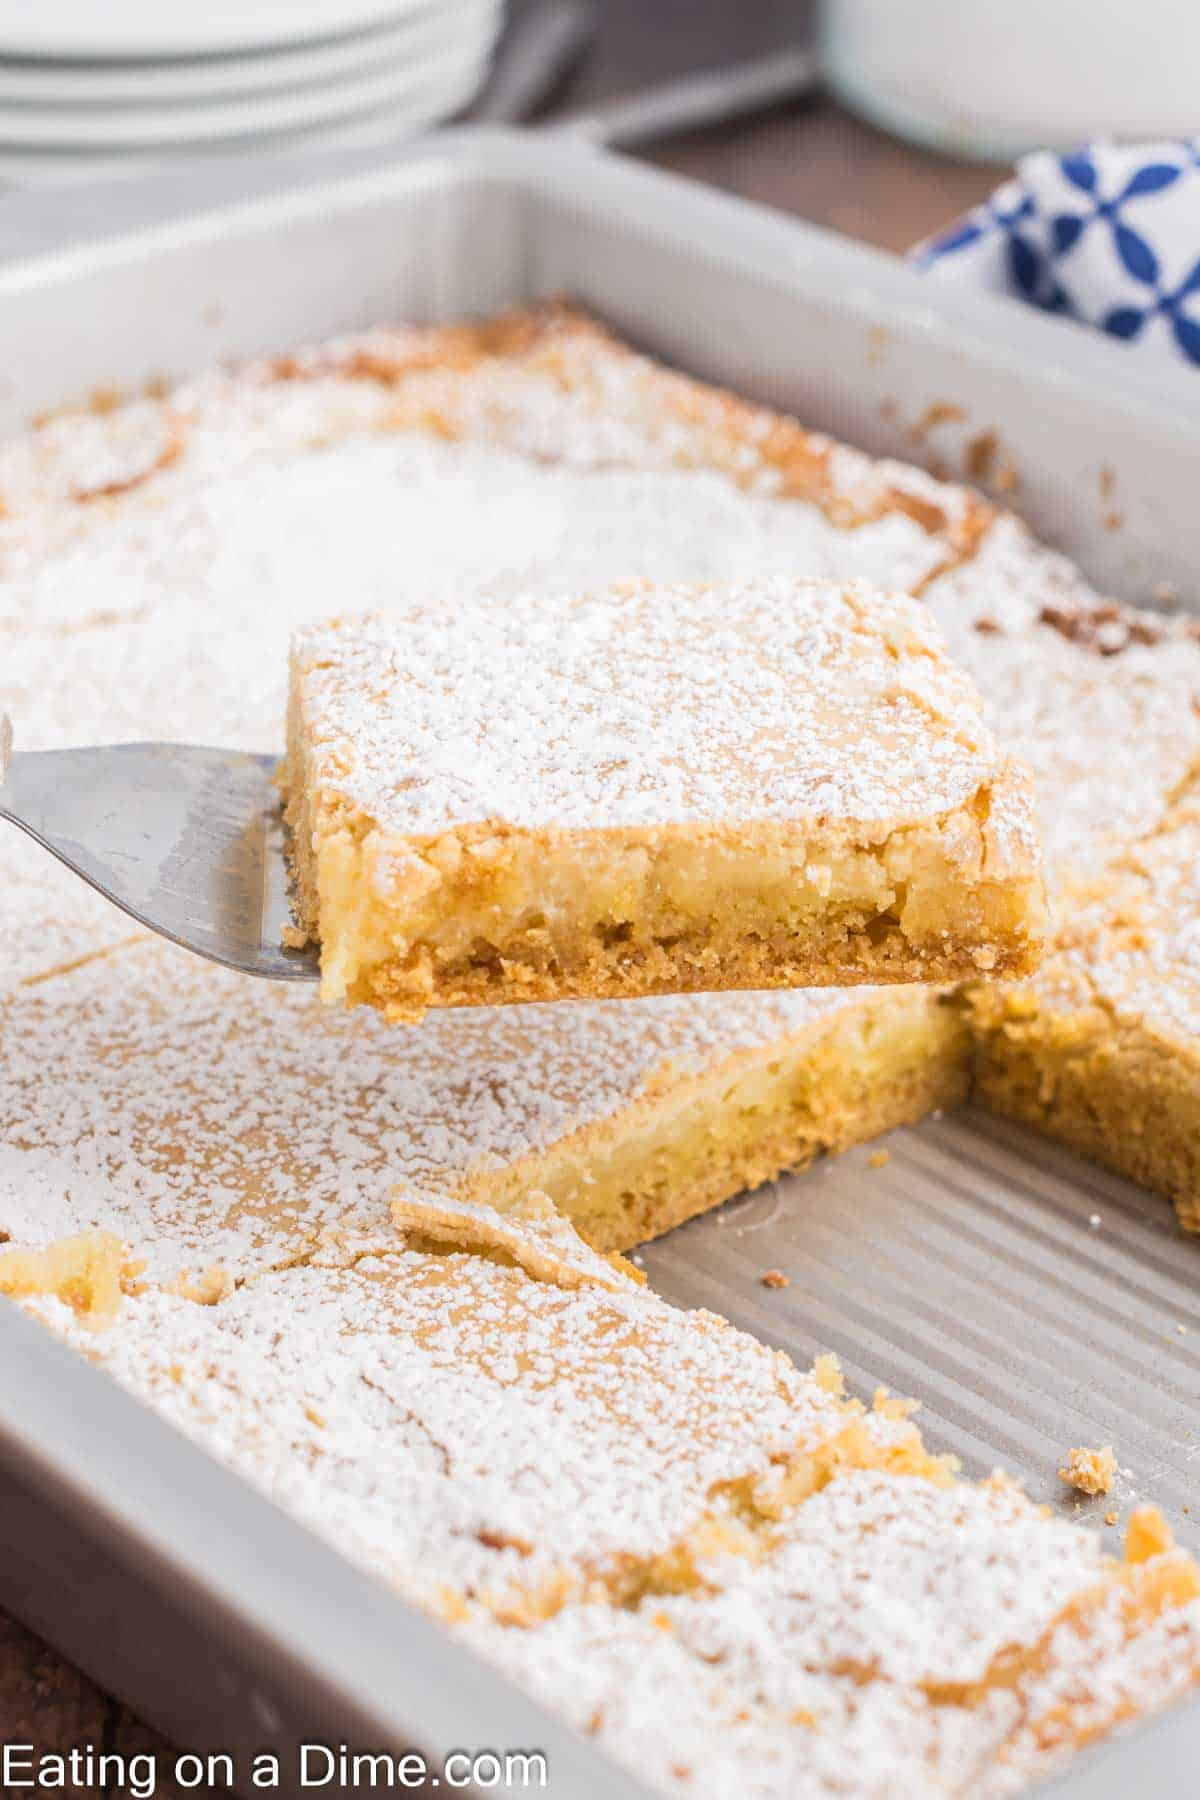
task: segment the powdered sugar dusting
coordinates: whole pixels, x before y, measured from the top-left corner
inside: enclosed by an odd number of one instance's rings
[[[999,752],[981,723],[978,696],[943,656],[920,606],[903,596],[855,587],[778,580],[713,586],[636,585],[586,596],[524,595],[500,604],[489,594],[444,605],[420,602],[384,617],[342,621],[300,636],[293,651],[314,762],[309,779],[343,796],[383,829],[431,835],[465,822],[495,819],[526,828],[643,825],[756,819],[852,823],[871,839],[962,806],[999,768]]]
[[[423,1604],[444,1612],[452,1600],[480,1600],[518,1615],[561,1603],[567,1592],[627,1575],[633,1563],[663,1554],[718,1506],[713,1490],[822,1443],[843,1428],[843,1410],[810,1376],[710,1315],[677,1311],[643,1291],[562,1290],[480,1258],[399,1252],[342,1270],[304,1268],[264,1277],[212,1308],[154,1292],[126,1304],[118,1329],[99,1335],[74,1326],[58,1302],[36,1301],[34,1309],[116,1377],[343,1548]]]
[[[705,1568],[706,1591],[645,1598],[631,1614],[585,1604],[562,1612],[536,1632],[520,1632],[480,1618],[466,1628],[471,1642],[622,1759],[670,1792],[727,1796],[997,1794],[1016,1792],[1089,1733],[1187,1690],[1200,1666],[1200,1602],[1132,1627],[1121,1596],[1086,1531],[1046,1519],[1010,1488],[939,1489],[917,1480],[860,1471],[839,1477],[785,1520],[774,1551],[763,1561],[727,1558],[721,1568]],[[1026,1670],[978,1692],[991,1671],[1025,1654]],[[663,1709],[662,1691],[680,1698]]]
[[[813,1497],[787,1520],[770,1558],[756,1566],[726,1564],[717,1570],[718,1591],[682,1605],[667,1598],[660,1604],[684,1642],[707,1661],[720,1662],[763,1703],[785,1712],[801,1706],[804,1671],[829,1667],[912,1686],[943,1687],[981,1682],[1000,1651],[1035,1644],[1067,1601],[1101,1574],[1101,1556],[1093,1534],[1048,1518],[1011,1488],[949,1488],[868,1471],[846,1475]]]
[[[1200,755],[1200,646],[1187,621],[1134,612],[1105,603],[1066,559],[1045,551],[1015,519],[1000,519],[970,561],[933,582],[925,594],[955,660],[972,673],[984,694],[987,717],[1003,740],[1015,746],[1034,774],[1047,862],[1051,875],[1096,872],[1114,851],[1164,817],[1174,791]],[[1116,626],[1116,639],[1103,635]]]
[[[391,1243],[390,1195],[438,1203],[626,1106],[649,1076],[670,1063],[679,1075],[802,1030],[856,1001],[835,991],[660,998],[624,1004],[555,1005],[441,1012],[415,1033],[329,1011],[307,990],[243,979],[160,943],[149,942],[14,996],[5,1015],[5,1054],[0,1070],[0,1229],[34,1245],[93,1226],[121,1234],[160,1280],[219,1261],[235,1276],[296,1261],[334,1233]]]
[[[77,1327],[57,1301],[31,1302],[32,1310],[266,1492],[454,1630],[668,1791],[763,1795],[1009,1792],[1070,1743],[1075,1713],[1083,1730],[1181,1689],[1200,1662],[1200,1608],[1183,1609],[1132,1634],[1090,1533],[1044,1517],[1009,1487],[943,1488],[918,1476],[849,1470],[781,1517],[755,1547],[722,1492],[833,1441],[847,1415],[809,1376],[707,1314],[682,1314],[640,1291],[567,1293],[480,1259],[399,1252],[346,1270],[302,1269],[267,1277],[211,1309],[153,1292],[128,1303],[120,1329],[100,1336]],[[685,1540],[695,1544],[698,1581],[687,1591],[654,1592],[654,1570]],[[1029,1672],[964,1705],[958,1697],[1016,1651],[1030,1654]],[[868,1420],[881,1445],[912,1427]],[[1076,1598],[1096,1594],[1075,1623],[1058,1623]]]
[[[1200,646],[1193,619],[1136,612],[1101,599],[1070,563],[1037,545],[1017,520],[1001,519],[992,529],[974,560],[931,584],[927,596],[957,660],[973,671],[985,694],[988,717],[1010,734],[1035,774],[1050,880],[1062,893],[1060,928],[1054,950],[1029,986],[1043,1010],[1135,1026],[1188,1054],[1200,1037],[1200,937],[1194,925],[1200,905],[1200,835],[1196,822],[1194,773],[1200,756]]]
[[[1071,900],[1051,956],[1031,983],[1040,1005],[1051,1012],[1093,1014],[1099,1006],[1115,1022],[1147,1031],[1165,1049],[1174,1049],[1190,1057],[1200,1036],[1200,815],[1191,790],[1188,799],[1155,829],[1113,860],[1104,876]]]

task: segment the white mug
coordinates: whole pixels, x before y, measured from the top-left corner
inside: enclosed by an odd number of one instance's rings
[[[1009,161],[1033,147],[1066,149],[1093,138],[1190,137],[1200,133],[1200,0],[822,0],[820,29],[825,70],[830,85],[848,106],[889,130],[944,152]]]

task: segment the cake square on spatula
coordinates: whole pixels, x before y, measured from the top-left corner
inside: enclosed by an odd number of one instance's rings
[[[976,689],[946,658],[935,628],[913,599],[860,586],[780,579],[736,585],[678,586],[635,583],[587,596],[476,597],[408,605],[385,616],[334,619],[293,640],[286,782],[300,928],[320,941],[324,998],[379,1006],[395,1019],[416,1019],[426,1007],[649,995],[685,991],[923,981],[1026,970],[1036,962],[1044,929],[1042,884],[1029,781],[984,725]]]

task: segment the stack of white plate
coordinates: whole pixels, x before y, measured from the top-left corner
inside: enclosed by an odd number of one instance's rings
[[[502,21],[504,0],[35,0],[0,0],[0,179],[66,179],[134,171],[181,157],[370,144],[399,138],[458,113],[481,87]]]

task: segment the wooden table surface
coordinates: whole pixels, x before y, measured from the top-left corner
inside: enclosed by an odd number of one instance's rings
[[[677,138],[646,151],[648,161],[895,251],[903,251],[991,191],[1001,176],[995,168],[945,160],[908,148],[855,120],[823,96],[776,109],[755,119]],[[683,67],[713,67],[778,46],[804,25],[801,5],[719,0],[605,0],[601,39],[578,74],[555,100],[554,113],[591,105],[671,77]],[[158,1793],[170,1800],[182,1792],[169,1778],[172,1754],[153,1731],[0,1609],[0,1742],[22,1742],[60,1753],[91,1744],[97,1752],[158,1751]],[[83,1784],[59,1791],[72,1800],[117,1800],[118,1790]],[[181,1679],[203,1679],[203,1671],[181,1671]]]

